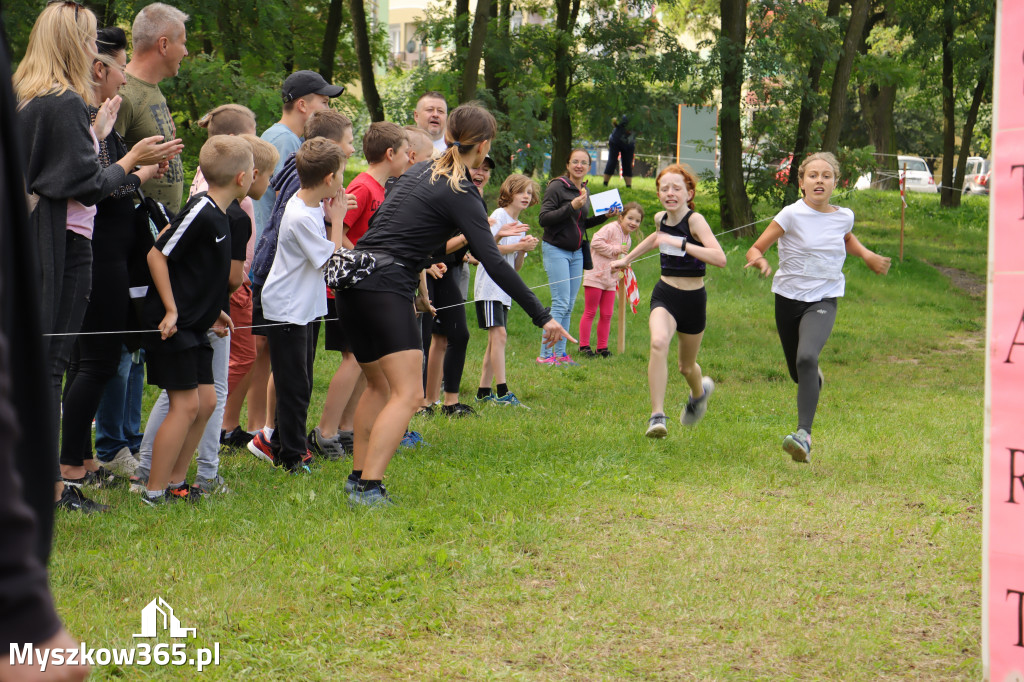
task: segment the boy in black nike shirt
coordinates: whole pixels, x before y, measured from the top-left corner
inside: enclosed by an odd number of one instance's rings
[[[167,390],[170,410],[155,436],[150,474],[142,501],[150,505],[161,504],[171,491],[188,493],[185,478],[190,461],[216,403],[212,367],[213,352],[205,332],[212,327],[227,334],[232,325],[229,316],[221,310],[229,285],[231,253],[230,227],[226,211],[232,202],[245,196],[253,179],[253,158],[251,145],[243,139],[232,136],[215,136],[206,142],[200,152],[200,167],[209,185],[208,191],[192,197],[169,227],[160,235],[147,258],[154,284],[146,295],[145,315],[160,330],[160,340],[151,342],[147,350],[147,382]]]

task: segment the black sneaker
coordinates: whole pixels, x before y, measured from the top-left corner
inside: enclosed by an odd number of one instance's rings
[[[338,430],[338,438],[347,453],[351,455],[354,451],[354,435],[352,431]]]
[[[425,406],[421,406],[416,412],[413,416],[426,417],[431,417],[435,415],[435,410],[433,405],[427,405]]]
[[[238,426],[230,431],[221,431],[220,444],[233,448],[245,448],[254,436]]]
[[[596,355],[602,358],[609,358],[613,356],[607,348],[600,348],[596,350]]]
[[[86,514],[98,512],[106,512],[111,508],[107,505],[98,503],[86,497],[82,492],[80,486],[65,484],[63,493],[60,498],[55,504],[55,508],[67,511],[79,511]]]
[[[582,356],[588,358],[594,358],[597,354],[588,345],[584,345],[579,347],[578,353]]]
[[[181,485],[175,488],[168,487],[165,492],[166,497],[174,501],[181,501],[193,503],[197,503],[203,499],[204,495],[202,491],[196,488],[190,486],[184,481]]]
[[[462,417],[475,415],[475,410],[469,406],[462,403],[458,402],[452,405],[443,405],[441,411],[444,416],[453,417]]]
[[[89,487],[99,489],[109,488],[118,486],[119,481],[115,475],[101,466],[97,471],[87,471],[81,483],[82,487]]]
[[[153,498],[149,497],[146,490],[144,488],[140,494],[143,504],[149,507],[156,507],[163,506],[171,502],[169,498],[166,489],[160,496]]]

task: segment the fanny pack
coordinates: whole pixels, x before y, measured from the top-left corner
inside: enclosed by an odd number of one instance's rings
[[[329,259],[325,267],[325,281],[328,287],[334,290],[341,290],[349,288],[361,281],[378,269],[396,262],[395,258],[388,254],[375,254],[369,251],[353,250],[341,247]]]

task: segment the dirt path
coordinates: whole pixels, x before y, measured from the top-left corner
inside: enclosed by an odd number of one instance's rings
[[[934,268],[949,279],[953,286],[973,297],[984,297],[986,293],[986,283],[984,279],[972,273],[954,268],[945,267],[936,265],[922,261]]]

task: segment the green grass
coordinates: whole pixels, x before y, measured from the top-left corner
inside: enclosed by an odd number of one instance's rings
[[[907,214],[906,259],[881,279],[856,260],[846,263],[847,293],[821,363],[828,379],[816,419],[813,464],[799,467],[780,451],[781,437],[795,427],[795,396],[774,330],[770,283],[741,268],[749,239],[722,238],[730,264],[709,274],[709,324],[699,361],[718,384],[705,421],[688,431],[673,419],[665,441],[647,441],[646,300],[657,276],[655,258],[636,265],[644,303],[628,320],[626,353],[566,370],[536,366],[539,334],[518,309],[510,319],[509,385],[532,411],[484,409],[477,419],[413,421],[431,445],[395,456],[386,482],[402,504],[384,512],[351,511],[340,490],[347,466],[327,463],[308,479],[289,479],[245,454],[224,454],[221,469],[235,493],[194,508],[145,509],[122,490],[96,494],[116,509],[100,517],[59,517],[51,572],[57,603],[72,632],[93,647],[132,646],[141,607],[160,594],[188,627],[198,628],[198,647],[220,642],[222,664],[203,673],[212,679],[426,679],[505,680],[727,679],[930,680],[980,678],[980,549],[984,307],[922,261],[984,274],[987,201],[973,197],[957,212],[939,211],[936,197],[912,196]],[[896,256],[900,198],[894,193],[864,192],[841,199],[858,214],[857,232],[866,246]],[[485,335],[474,329],[462,385],[464,400],[474,395]],[[310,422],[315,424],[337,355],[320,352]],[[97,678],[182,678],[181,669],[106,667]],[[530,257],[522,274],[532,286],[546,282],[538,254]],[[677,374],[670,381],[667,405],[681,409],[686,392]],[[653,191],[640,181],[631,195],[655,207]],[[713,202],[704,200],[697,208],[714,217]]]

